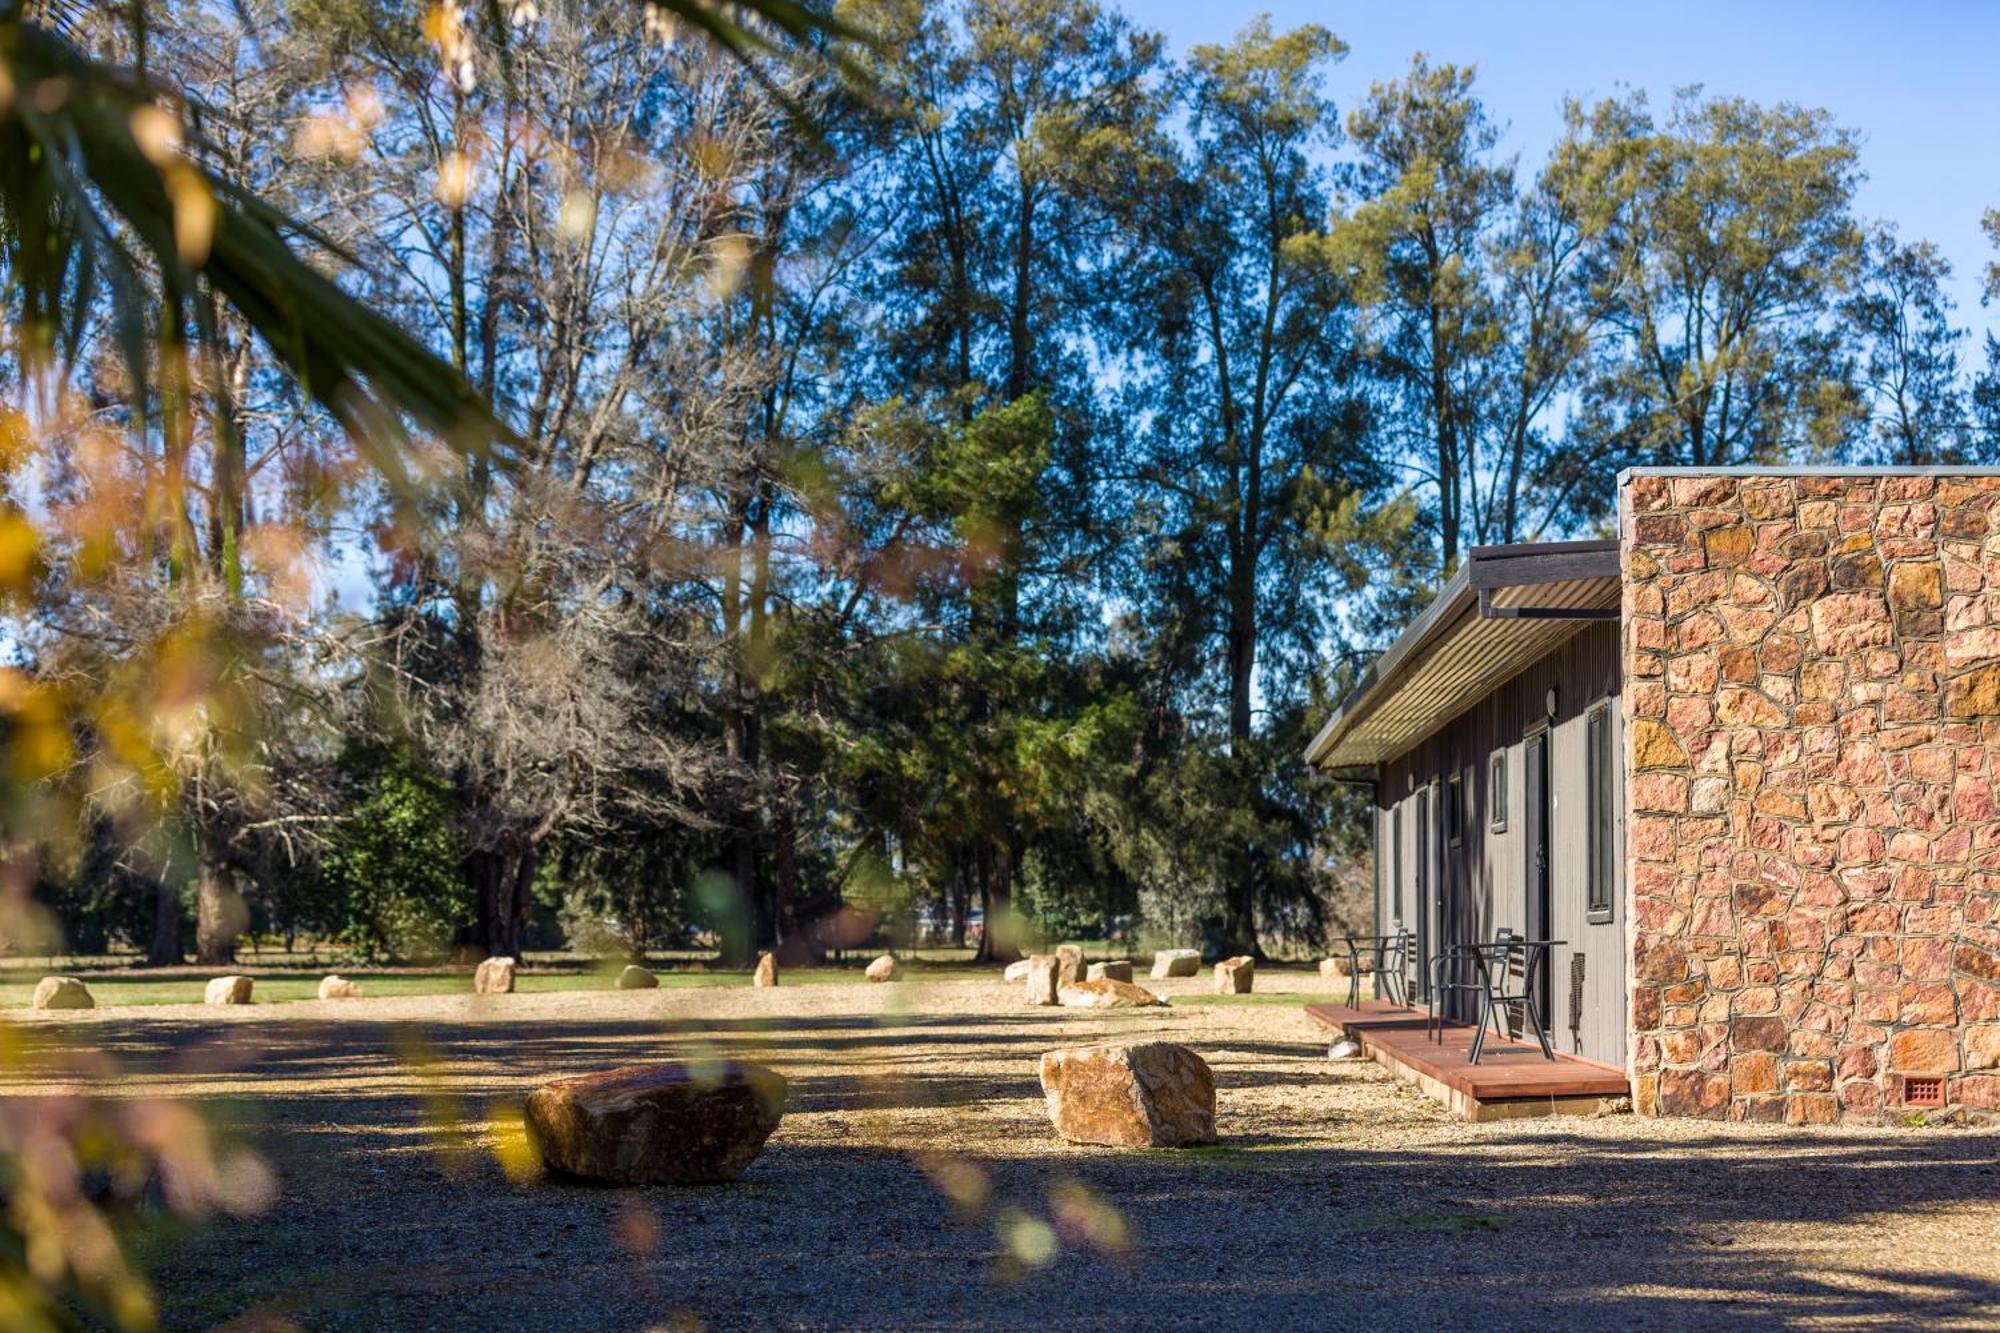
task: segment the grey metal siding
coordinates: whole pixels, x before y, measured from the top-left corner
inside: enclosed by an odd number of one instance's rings
[[[1591,921],[1587,909],[1589,858],[1586,717],[1592,706],[1608,701],[1613,759],[1622,755],[1618,626],[1610,622],[1588,625],[1412,749],[1383,766],[1377,787],[1378,829],[1386,852],[1377,900],[1379,930],[1395,929],[1392,879],[1400,859],[1404,881],[1402,924],[1417,929],[1419,912],[1450,910],[1444,928],[1452,940],[1488,940],[1500,926],[1524,931],[1528,923],[1522,740],[1544,727],[1549,735],[1552,931],[1568,943],[1551,958],[1552,1035],[1562,1047],[1622,1068],[1625,1059],[1624,896],[1623,883],[1613,886],[1611,919]],[[1415,902],[1415,794],[1434,782],[1438,800],[1448,800],[1452,774],[1460,774],[1465,804],[1461,843],[1445,845],[1443,811],[1433,811],[1431,902]],[[1623,763],[1611,767],[1616,871],[1623,876]],[[1504,827],[1494,829],[1489,758],[1496,750],[1505,753]],[[1400,806],[1403,847],[1388,849]],[[1555,713],[1549,717],[1546,698],[1555,689]]]

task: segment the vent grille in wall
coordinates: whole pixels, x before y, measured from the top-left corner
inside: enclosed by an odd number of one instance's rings
[[[1945,1103],[1945,1080],[1941,1077],[1906,1077],[1903,1082],[1903,1105],[1914,1107],[1942,1107]]]

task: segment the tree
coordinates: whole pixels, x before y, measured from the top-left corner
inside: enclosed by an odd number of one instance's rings
[[[1176,683],[1173,708],[1219,720],[1229,759],[1218,878],[1224,883],[1223,934],[1231,947],[1257,948],[1256,903],[1281,863],[1267,835],[1278,790],[1256,720],[1260,693],[1268,713],[1280,713],[1297,680],[1314,671],[1331,590],[1314,585],[1323,555],[1311,516],[1337,509],[1344,493],[1373,487],[1378,475],[1361,447],[1365,414],[1347,386],[1353,368],[1352,303],[1336,273],[1314,256],[1311,241],[1330,203],[1328,174],[1318,155],[1338,129],[1320,80],[1345,47],[1317,26],[1277,34],[1260,18],[1229,44],[1195,48],[1187,75],[1189,141],[1154,140],[1125,183],[1126,225],[1138,254],[1127,328],[1143,351],[1127,393],[1134,448],[1130,483],[1140,515],[1147,647]]]
[[[1892,465],[1923,466],[1966,461],[1967,443],[1959,352],[1965,333],[1950,322],[1953,304],[1944,289],[1952,268],[1931,242],[1900,243],[1892,226],[1884,224],[1869,238],[1867,267],[1842,308],[1857,341],[1857,384],[1865,414],[1867,457]]]
[[[1824,112],[1787,104],[1766,108],[1740,98],[1706,97],[1694,88],[1678,94],[1663,121],[1656,121],[1641,94],[1571,110],[1580,142],[1563,163],[1571,198],[1583,201],[1592,299],[1601,306],[1610,340],[1585,389],[1581,430],[1613,444],[1613,462],[1720,466],[1781,460],[1839,448],[1856,411],[1830,318],[1836,300],[1858,273],[1864,245],[1849,211],[1858,174],[1854,136]],[[1603,512],[1612,467],[1584,494],[1585,508]]]

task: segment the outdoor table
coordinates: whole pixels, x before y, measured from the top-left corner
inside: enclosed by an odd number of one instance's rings
[[[1521,1002],[1546,1060],[1556,1059],[1537,997],[1539,979],[1545,973],[1550,950],[1568,944],[1565,940],[1531,939],[1510,935],[1491,942],[1456,946],[1478,960],[1482,991],[1479,1024],[1469,1055],[1469,1063],[1477,1065],[1483,1050],[1483,1045],[1496,1005]],[[1522,956],[1522,988],[1519,994],[1508,994],[1504,983],[1511,966],[1511,956],[1518,951]],[[1494,967],[1497,962],[1501,980],[1499,988],[1495,988]]]
[[[1397,972],[1393,974],[1393,987],[1400,992],[1402,981],[1400,973],[1402,952],[1408,947],[1409,931],[1400,931],[1384,935],[1349,935],[1342,937],[1347,947],[1350,969],[1349,1008],[1358,1007],[1362,955],[1370,955],[1374,974],[1379,977],[1392,975],[1386,969],[1387,959],[1396,955]],[[1408,1003],[1403,998],[1398,1003]]]

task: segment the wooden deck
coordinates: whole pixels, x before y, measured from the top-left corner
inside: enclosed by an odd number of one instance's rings
[[[1466,1118],[1479,1121],[1567,1114],[1596,1114],[1609,1109],[1614,1100],[1629,1097],[1629,1082],[1624,1071],[1560,1051],[1553,1062],[1544,1057],[1536,1043],[1507,1041],[1490,1031],[1478,1066],[1468,1061],[1475,1028],[1461,1023],[1446,1023],[1439,1043],[1426,1034],[1426,1011],[1371,999],[1354,1008],[1339,1004],[1306,1005],[1306,1013],[1321,1026],[1358,1040],[1371,1058]]]

